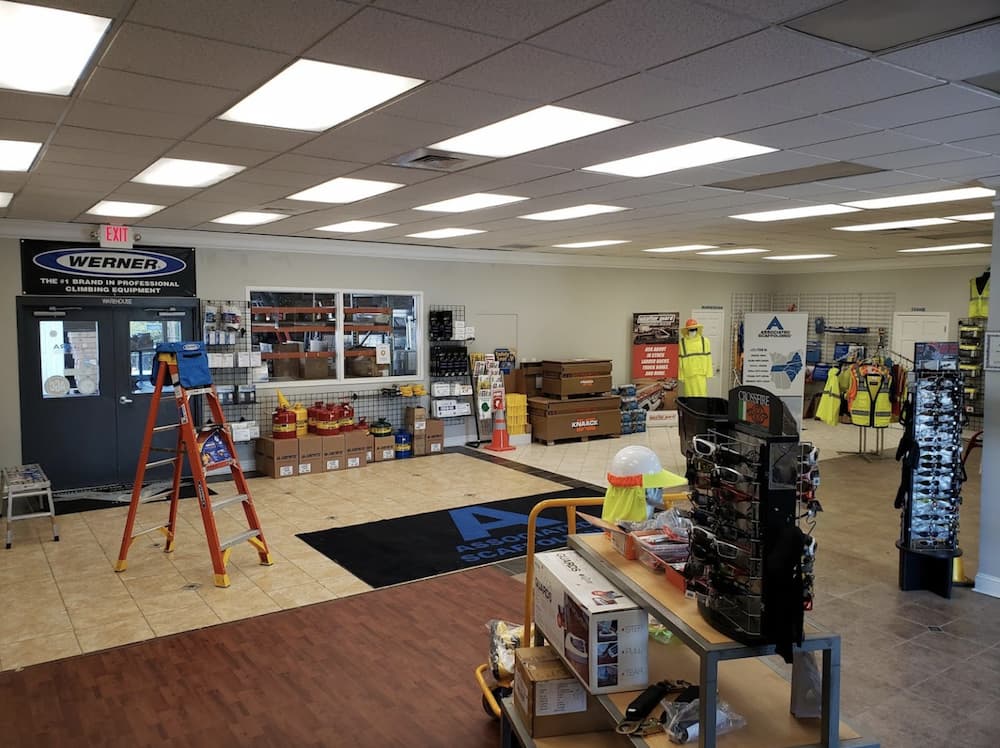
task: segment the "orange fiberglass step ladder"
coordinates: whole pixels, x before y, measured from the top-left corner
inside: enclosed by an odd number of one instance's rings
[[[230,582],[226,567],[233,547],[247,541],[256,549],[262,565],[272,565],[272,560],[232,438],[225,426],[224,415],[207,367],[204,348],[201,343],[173,343],[157,347],[153,378],[155,386],[150,402],[148,417],[120,551],[115,570],[121,572],[127,570],[127,555],[134,538],[159,531],[167,538],[165,552],[172,552],[176,537],[178,505],[184,458],[188,461],[197,495],[214,572],[215,586],[228,587]],[[134,533],[138,505],[170,496],[169,514],[166,524]],[[215,512],[238,502],[242,503],[249,529],[220,541],[215,519]],[[168,492],[143,498],[142,489],[146,470],[173,463],[172,487]],[[206,472],[229,467],[238,492],[233,496],[212,499],[207,485]],[[193,421],[190,397],[205,395],[215,429],[200,443]],[[172,385],[179,416],[179,423],[160,426],[156,425],[163,388]],[[154,434],[177,429],[178,433],[176,449],[164,449],[151,446]],[[149,461],[151,451],[165,451],[173,454],[171,458]]]

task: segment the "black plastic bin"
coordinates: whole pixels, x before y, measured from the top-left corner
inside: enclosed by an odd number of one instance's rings
[[[706,433],[720,425],[728,422],[728,401],[722,398],[700,397],[678,397],[676,401],[678,412],[678,421],[680,440],[680,449],[683,455],[690,446],[691,440],[694,436]]]

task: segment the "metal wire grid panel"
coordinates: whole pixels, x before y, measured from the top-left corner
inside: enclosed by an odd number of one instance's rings
[[[253,382],[251,367],[239,367],[238,353],[249,353],[252,349],[249,331],[249,305],[246,299],[233,300],[203,299],[201,303],[202,337],[209,354],[225,354],[227,361],[232,358],[232,364],[222,367],[212,366],[211,371],[213,382],[217,387],[234,388],[245,387]],[[234,396],[234,403],[223,401],[222,407],[228,421],[253,420],[253,404],[236,402]]]
[[[308,407],[319,401],[326,403],[337,403],[348,402],[354,409],[355,422],[364,417],[369,425],[380,419],[386,420],[395,428],[402,428],[404,424],[404,413],[407,406],[427,406],[427,396],[402,396],[396,387],[349,390],[348,388],[335,390],[326,388],[313,390],[299,388],[282,392],[289,401]],[[257,392],[257,401],[245,417],[252,415],[260,424],[262,436],[271,433],[271,414],[279,407],[276,389]]]

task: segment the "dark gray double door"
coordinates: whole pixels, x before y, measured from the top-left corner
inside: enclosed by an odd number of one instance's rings
[[[40,463],[58,490],[132,483],[134,478],[153,387],[148,380],[157,343],[194,339],[199,305],[197,299],[73,299],[65,297],[44,298],[23,296],[17,299],[22,461]],[[175,423],[178,417],[172,396],[162,402],[157,423]],[[175,447],[176,432],[157,434],[154,446]],[[169,478],[169,466],[150,471],[148,479]]]

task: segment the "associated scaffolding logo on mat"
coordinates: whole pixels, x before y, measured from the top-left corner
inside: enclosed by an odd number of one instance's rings
[[[122,250],[82,248],[53,249],[39,254],[33,258],[34,264],[42,268],[59,273],[78,276],[87,276],[143,278],[177,274],[186,269],[187,265],[183,260],[167,254],[146,250]]]
[[[759,338],[791,338],[791,331],[786,330],[776,315],[774,316],[771,321],[764,330],[761,331],[758,335]]]

